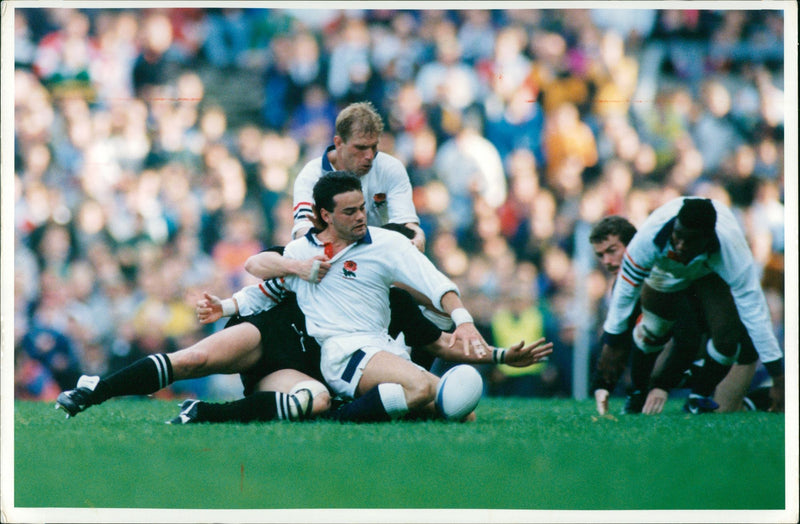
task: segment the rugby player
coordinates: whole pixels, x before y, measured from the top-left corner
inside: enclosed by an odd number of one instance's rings
[[[713,412],[718,406],[710,397],[746,345],[740,342],[748,337],[772,379],[770,410],[782,412],[784,408],[784,369],[783,356],[774,333],[752,255],[743,234],[730,210],[718,202],[707,199],[682,197],[666,203],[652,213],[628,245],[614,288],[603,334],[603,354],[616,358],[625,352],[627,324],[639,300],[643,311],[632,331],[635,346],[646,353],[660,351],[668,340],[678,315],[687,308],[686,294],[696,295],[711,337],[706,348],[708,356],[704,361],[684,408],[689,413]],[[661,391],[651,390],[644,406],[651,400],[650,395],[661,395]]]
[[[690,371],[699,354],[705,352],[700,312],[692,296],[686,297],[693,304],[691,309],[678,316],[672,332],[673,344],[662,365],[654,370],[655,361],[659,353],[646,353],[638,350],[631,353],[631,389],[627,394],[623,414],[641,413],[654,414],[661,412],[669,390],[692,378]],[[610,276],[616,277],[622,264],[625,249],[636,232],[636,227],[623,217],[613,215],[604,218],[592,228],[589,239],[598,260]],[[755,407],[758,403],[745,396],[754,376],[758,358],[749,337],[745,337],[743,349],[731,370],[715,391],[714,399],[719,405],[718,412],[741,410],[744,405]],[[592,390],[596,399],[598,413],[603,414],[607,413],[609,394],[614,388],[628,357],[627,352],[617,356],[624,361],[612,363],[608,354],[602,355],[592,379]],[[633,329],[641,309],[637,306],[629,320],[629,330]],[[650,396],[650,403],[645,407],[648,392],[656,389],[662,390]]]
[[[359,178],[351,173],[337,171],[322,176],[314,186],[315,229],[288,244],[283,256],[293,259],[307,260],[316,256],[324,257],[330,264],[328,275],[316,284],[291,275],[285,278],[284,287],[296,293],[298,302],[306,317],[308,332],[321,343],[321,370],[327,383],[336,394],[346,398],[357,398],[379,385],[380,405],[392,419],[412,411],[431,409],[438,377],[412,363],[406,349],[388,336],[389,319],[386,297],[389,288],[395,280],[412,287],[426,295],[436,308],[450,315],[456,325],[449,347],[460,346],[465,356],[473,355],[486,358],[488,348],[461,302],[456,286],[433,266],[406,238],[394,232],[367,226],[365,201]],[[238,313],[247,314],[269,308],[275,302],[274,294],[250,287],[233,295]]]

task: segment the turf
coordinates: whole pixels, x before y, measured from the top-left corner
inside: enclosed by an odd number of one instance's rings
[[[15,405],[15,507],[264,509],[269,508],[496,508],[530,510],[743,510],[783,509],[785,504],[784,416],[765,413],[751,413],[690,416],[680,412],[680,402],[670,402],[660,417],[626,416],[599,418],[593,415],[593,403],[568,400],[514,400],[484,399],[478,409],[477,423],[401,422],[386,424],[343,425],[331,422],[235,424],[169,426],[163,422],[177,413],[177,402],[147,399],[115,399],[68,420],[50,404],[18,401]],[[616,413],[622,405],[612,404]]]

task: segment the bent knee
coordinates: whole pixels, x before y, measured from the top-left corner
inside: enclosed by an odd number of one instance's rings
[[[180,379],[193,378],[202,375],[209,361],[208,354],[204,351],[191,347],[177,352],[170,355],[170,360],[173,368],[173,372],[176,380]]]
[[[406,401],[409,409],[415,409],[426,405],[434,400],[436,391],[436,385],[435,381],[430,379],[425,375],[424,378],[416,382],[412,385],[410,387],[404,386],[406,397]]]

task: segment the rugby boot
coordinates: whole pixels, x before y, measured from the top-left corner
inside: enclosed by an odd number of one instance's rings
[[[79,413],[83,411],[93,404],[91,397],[100,379],[98,376],[90,376],[84,375],[79,378],[75,389],[64,391],[57,397],[55,409],[60,409],[66,412],[66,418],[74,417]]]
[[[683,407],[683,411],[694,415],[714,412],[720,406],[711,397],[707,397],[695,394],[690,394]]]

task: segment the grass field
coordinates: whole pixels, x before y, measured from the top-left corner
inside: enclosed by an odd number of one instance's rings
[[[660,417],[626,416],[595,418],[592,401],[484,399],[478,409],[478,423],[404,422],[385,424],[345,425],[329,422],[169,426],[163,422],[177,413],[177,403],[147,399],[115,399],[68,420],[50,404],[27,402],[15,403],[15,507],[264,509],[269,508],[497,508],[527,510],[777,510],[785,508],[784,416],[764,413],[751,413],[690,416],[681,412],[679,402],[671,402]],[[611,401],[615,413],[622,406]]]

